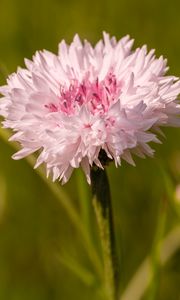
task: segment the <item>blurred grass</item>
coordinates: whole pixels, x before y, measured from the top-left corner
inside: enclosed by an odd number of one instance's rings
[[[14,161],[10,157],[15,150],[1,138],[0,143],[1,154],[0,161],[0,299],[5,300],[67,300],[76,298],[80,299],[101,299],[101,276],[95,268],[101,269],[100,252],[100,247],[96,232],[96,225],[91,205],[90,190],[80,171],[76,171],[69,183],[61,188],[45,180],[35,172],[26,160]],[[18,65],[22,66],[24,57],[30,58],[37,49],[46,49],[56,52],[58,43],[63,37],[69,42],[77,31],[82,38],[87,38],[93,43],[100,39],[102,30],[106,30],[119,38],[127,33],[135,38],[135,47],[147,43],[149,48],[156,48],[157,55],[163,54],[168,60],[170,67],[170,72],[178,76],[180,72],[180,34],[179,1],[131,0],[93,1],[71,0],[67,1],[49,0],[40,1],[0,0],[0,36],[1,40],[0,55],[0,83],[4,85],[7,74],[15,71]],[[120,289],[121,293],[126,289],[130,280],[143,260],[152,253],[152,249],[161,215],[159,211],[162,199],[167,199],[166,221],[163,238],[179,224],[179,216],[180,206],[176,192],[180,179],[180,129],[165,129],[165,133],[168,138],[163,140],[163,145],[156,145],[156,158],[143,160],[136,159],[137,167],[133,168],[125,163],[117,170],[112,164],[108,170],[112,192],[118,254],[121,268],[120,281]],[[159,263],[158,285],[155,300],[178,300],[180,296],[179,286],[180,278],[180,251],[178,245],[166,264]],[[141,288],[149,279],[145,275],[138,284]],[[141,299],[147,300],[149,296],[148,290]],[[172,241],[168,241],[167,247],[171,245]],[[131,298],[125,300],[135,300]]]

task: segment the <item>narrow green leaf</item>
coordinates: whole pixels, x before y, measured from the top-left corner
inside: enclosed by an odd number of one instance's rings
[[[3,218],[6,206],[6,183],[4,178],[0,173],[0,224],[1,222],[1,221]]]
[[[67,251],[61,251],[57,258],[60,263],[76,275],[84,284],[88,286],[92,286],[95,282],[95,278],[93,274],[88,270],[83,267],[77,260],[78,259],[73,258],[72,255],[68,254]]]
[[[84,175],[81,170],[76,170],[76,176],[77,186],[79,198],[79,203],[81,212],[82,220],[84,223],[89,233],[90,231],[91,233],[91,222],[90,215],[92,202],[90,198],[89,193],[87,182]]]
[[[142,263],[129,283],[123,294],[119,297],[119,300],[140,300],[143,295],[148,287],[152,279],[151,276],[152,275],[151,270],[151,261],[149,257],[147,257]],[[160,252],[160,262],[162,266],[166,264],[166,263],[175,253],[180,247],[180,226],[177,226],[171,230],[163,240],[162,242],[162,246]]]
[[[159,212],[157,216],[157,223],[156,227],[154,240],[150,256],[151,270],[151,276],[150,274],[151,279],[147,300],[153,300],[157,298],[157,296],[160,280],[160,272],[161,268],[160,257],[161,245],[164,233],[166,221],[167,213],[167,206],[166,199],[162,199],[160,202],[159,208]]]
[[[96,248],[92,241],[90,236],[86,229],[86,228],[81,220],[79,213],[76,210],[72,203],[72,202],[69,197],[65,192],[63,188],[61,188],[60,184],[56,183],[54,183],[45,176],[44,168],[40,166],[35,171],[41,178],[46,184],[47,186],[56,198],[57,198],[69,217],[71,221],[79,232],[83,242],[83,245],[95,270],[100,277],[101,279],[103,273],[101,261],[96,250]],[[0,128],[0,136],[2,140],[9,144],[8,141],[10,134],[7,130]],[[33,155],[29,155],[31,156],[26,157],[27,162],[33,167],[34,167],[36,159]],[[16,150],[20,149],[19,148],[17,144],[18,143],[11,143],[10,145]]]

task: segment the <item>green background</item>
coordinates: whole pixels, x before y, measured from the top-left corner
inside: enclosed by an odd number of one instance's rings
[[[15,152],[16,145],[9,144],[1,129],[0,134],[0,300],[42,300],[101,299],[102,281],[97,269],[98,264],[101,260],[101,250],[97,232],[96,223],[91,205],[90,189],[80,171],[75,171],[68,184],[62,187],[54,185],[47,181],[32,168],[27,160],[13,161],[10,156]],[[17,66],[23,66],[24,57],[31,58],[36,50],[45,49],[56,52],[58,44],[63,38],[70,42],[76,33],[94,43],[101,38],[103,29],[118,38],[128,34],[135,39],[135,46],[147,44],[149,49],[156,48],[156,54],[166,56],[170,67],[170,73],[178,76],[180,72],[180,2],[173,0],[169,1],[143,0],[138,1],[128,0],[111,1],[95,0],[88,1],[78,0],[46,0],[42,1],[38,0],[27,1],[19,0],[0,0],[0,83],[5,85],[5,77],[16,70]],[[180,201],[175,193],[180,181],[180,129],[164,129],[167,138],[162,138],[163,145],[153,145],[156,150],[155,158],[143,160],[135,158],[136,164],[135,168],[123,162],[122,167],[116,169],[112,164],[108,169],[113,201],[114,220],[116,231],[117,250],[120,269],[119,287],[121,295],[128,286],[128,282],[147,255],[151,255],[154,278],[149,288],[141,299],[174,300],[180,299],[180,252],[179,247],[164,266],[160,266],[158,254],[161,239],[179,224],[180,208]],[[96,253],[100,260],[96,262]],[[76,218],[73,214],[75,208]],[[138,285],[141,289],[142,282]]]

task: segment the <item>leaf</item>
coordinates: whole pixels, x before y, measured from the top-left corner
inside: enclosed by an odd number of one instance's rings
[[[101,261],[97,253],[96,247],[95,246],[86,228],[81,220],[79,213],[78,213],[73,205],[71,200],[62,187],[58,183],[54,183],[45,176],[44,168],[41,166],[34,170],[41,178],[53,194],[59,201],[59,202],[66,212],[77,231],[79,231],[79,235],[82,239],[82,243],[95,270],[101,279],[103,273]],[[10,136],[10,133],[6,130],[0,128],[0,136],[2,140],[9,144],[8,140]],[[25,158],[28,163],[33,167],[34,167],[36,160],[35,155],[31,155]],[[12,143],[10,144],[15,150],[19,150],[17,143]]]
[[[149,257],[147,257],[142,263],[131,280],[130,281],[127,287],[123,293],[120,297],[119,300],[140,300],[143,295],[148,287],[150,282],[151,282],[151,261]],[[162,266],[171,258],[180,247],[180,226],[176,226],[176,227],[172,229],[162,241],[162,246],[160,252],[160,262]]]
[[[67,253],[67,251],[63,250],[65,251],[61,251],[60,254],[58,254],[57,258],[59,262],[77,276],[84,284],[88,286],[92,286],[96,281],[96,279],[94,275],[88,270],[83,267],[77,260],[78,259],[73,258],[73,256]]]

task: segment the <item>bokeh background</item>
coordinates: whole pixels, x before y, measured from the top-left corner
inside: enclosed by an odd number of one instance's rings
[[[91,205],[91,192],[80,170],[76,170],[69,183],[63,187],[46,180],[41,169],[34,171],[32,167],[33,158],[16,162],[11,159],[11,155],[16,151],[17,145],[7,143],[7,133],[1,129],[0,136],[0,300],[44,300],[101,299],[102,284],[101,273],[101,250],[97,232],[96,223]],[[135,168],[123,162],[122,167],[116,170],[112,164],[108,170],[112,193],[118,257],[120,268],[119,287],[123,300],[154,300],[180,300],[180,230],[167,243],[163,243],[175,228],[179,229],[180,211],[180,129],[164,129],[167,138],[162,138],[163,145],[155,145],[156,158],[143,160],[135,158],[137,166]],[[93,0],[89,1],[79,0],[33,0],[29,1],[19,0],[0,0],[0,83],[4,85],[7,75],[16,70],[17,66],[23,66],[24,57],[31,58],[36,50],[45,49],[56,52],[59,41],[63,38],[70,42],[75,32],[94,43],[101,38],[102,31],[105,30],[118,38],[127,34],[135,38],[135,47],[146,43],[149,49],[155,48],[157,56],[162,54],[168,58],[171,74],[180,75],[180,2],[175,0],[118,0]],[[151,260],[150,272],[141,277],[129,297],[123,298],[123,293],[128,290],[130,280],[147,257]],[[169,258],[164,264],[161,259],[161,250],[170,253]],[[135,295],[136,291],[143,289],[144,282],[148,283],[147,288],[138,299]]]

